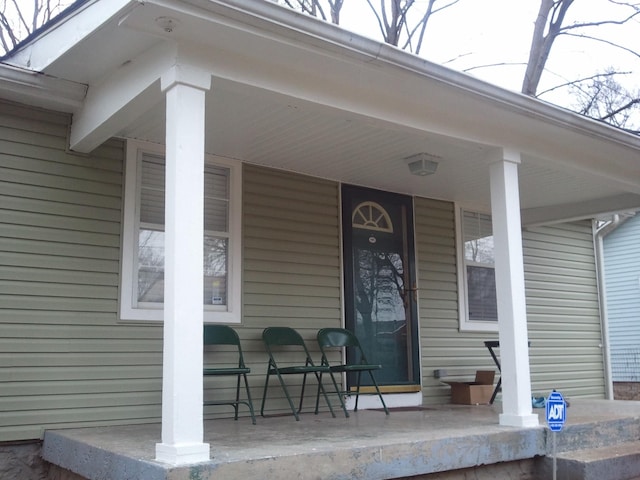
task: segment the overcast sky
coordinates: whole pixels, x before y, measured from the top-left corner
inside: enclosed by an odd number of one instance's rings
[[[429,25],[421,53],[423,57],[461,71],[482,65],[503,64],[515,64],[469,70],[470,74],[515,91],[520,91],[535,21],[540,4],[539,0],[461,0],[458,4],[433,16]],[[553,46],[547,68],[540,85],[539,92],[568,80],[589,76],[610,66],[627,71],[640,71],[640,58],[607,45],[589,40],[560,36]],[[568,12],[568,23],[624,18],[629,13],[628,9],[611,7],[607,0],[576,0]],[[363,14],[364,0],[345,0],[343,11],[342,26],[379,40],[380,34],[370,14]],[[624,26],[601,26],[582,30],[582,33],[600,37],[619,42],[640,51],[640,22],[633,21]],[[627,76],[625,85],[638,85],[635,74]],[[547,100],[558,102],[557,98],[548,95]],[[426,0],[416,0],[420,4],[426,5]]]
[[[539,6],[539,0],[460,0],[458,4],[434,15],[429,23],[421,54],[425,58],[468,73],[508,89],[520,91],[525,65],[528,55],[533,27]],[[610,66],[622,71],[634,71],[621,82],[627,87],[639,88],[640,58],[622,50],[594,41],[561,36],[553,46],[547,68],[540,85],[539,92],[569,80],[587,77]],[[628,9],[612,7],[608,0],[576,0],[568,11],[567,23],[620,19],[628,15]],[[378,40],[382,38],[373,16],[365,0],[345,0],[341,18],[342,27]],[[602,26],[581,30],[585,34],[602,37],[640,51],[640,19],[624,25]],[[566,91],[542,97],[549,101],[560,104],[566,103]],[[417,5],[411,8],[424,10],[428,0],[416,0]],[[25,9],[32,5],[32,0],[18,0],[18,4]],[[484,68],[471,68],[494,64],[504,65]],[[60,0],[63,5],[72,4],[73,0]],[[373,0],[376,6],[379,0]]]

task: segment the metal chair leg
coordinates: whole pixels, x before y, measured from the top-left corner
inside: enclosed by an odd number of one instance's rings
[[[384,400],[380,390],[373,374],[370,370],[369,372],[370,376],[373,383],[375,387],[377,393],[380,399],[384,409],[386,415],[389,415],[389,411]]]

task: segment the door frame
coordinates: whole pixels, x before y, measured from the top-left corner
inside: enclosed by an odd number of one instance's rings
[[[377,189],[346,184],[340,184],[340,214],[342,287],[343,295],[343,324],[348,327],[348,316],[353,316],[354,312],[353,301],[354,290],[353,285],[353,240],[351,222],[352,209],[351,200],[354,195],[371,194],[374,200],[378,197],[382,202],[390,201],[406,207],[406,231],[403,235],[403,246],[407,259],[408,275],[413,284],[410,291],[406,293],[412,298],[410,305],[410,317],[408,333],[412,358],[410,367],[411,377],[408,384],[399,384],[379,385],[383,393],[409,394],[411,399],[400,401],[400,405],[415,405],[421,403],[422,375],[420,335],[420,328],[418,286],[418,276],[415,225],[415,206],[413,196],[384,191]],[[367,391],[369,387],[362,387],[360,391]],[[416,404],[416,395],[421,398]],[[393,395],[399,399],[404,395]]]

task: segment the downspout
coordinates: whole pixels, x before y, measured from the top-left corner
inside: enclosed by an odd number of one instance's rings
[[[602,335],[602,346],[604,362],[605,378],[605,389],[606,399],[614,400],[613,383],[611,365],[611,360],[609,326],[606,289],[603,241],[604,237],[616,228],[621,223],[620,216],[616,214],[613,216],[612,221],[601,227],[597,228],[596,222],[593,220],[594,243],[596,259],[596,268],[597,286],[599,299]]]

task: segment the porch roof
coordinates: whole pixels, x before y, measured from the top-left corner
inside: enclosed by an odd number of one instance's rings
[[[523,224],[533,224],[588,217],[640,207],[640,138],[607,125],[514,92],[509,91],[264,0],[83,0],[71,14],[45,29],[6,58],[0,73],[0,95],[73,113],[71,148],[88,152],[113,135],[164,143],[166,110],[159,77],[179,59],[189,58],[189,65],[212,73],[214,87],[207,95],[207,153],[353,184],[451,201],[488,212],[490,201],[488,165],[499,148],[521,152],[519,175]],[[404,159],[424,151],[440,162],[436,174],[420,178],[410,174]]]

